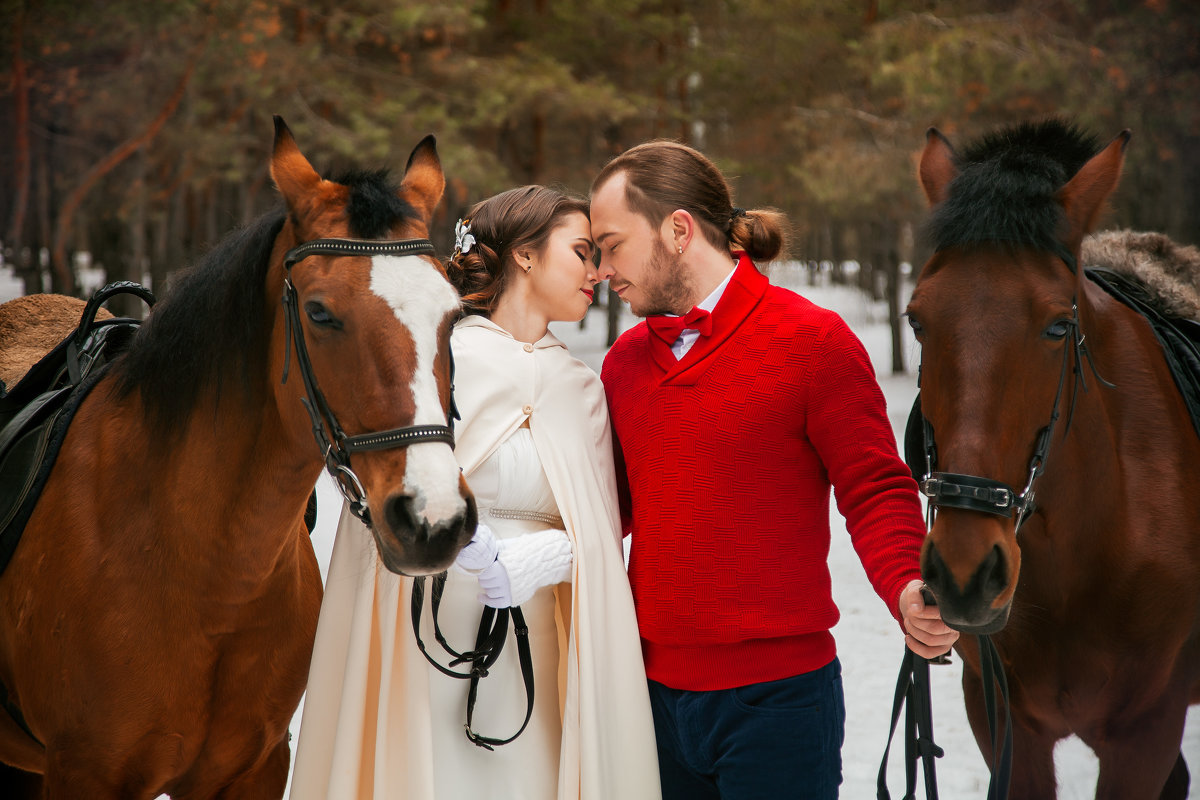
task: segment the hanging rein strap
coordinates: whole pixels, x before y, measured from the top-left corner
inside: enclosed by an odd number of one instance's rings
[[[307,241],[285,253],[284,264],[287,275],[284,282],[283,302],[289,335],[285,340],[285,357],[282,382],[287,383],[293,344],[306,395],[302,402],[310,417],[313,434],[326,464],[326,468],[346,500],[352,513],[366,525],[371,525],[365,490],[350,465],[351,453],[403,447],[424,442],[442,442],[454,446],[453,430],[447,425],[414,425],[385,431],[349,436],[345,433],[317,383],[306,347],[299,306],[299,297],[290,276],[293,265],[312,255],[374,256],[379,255],[405,256],[412,255],[431,255],[436,251],[428,239],[385,240],[368,240],[329,238]],[[451,399],[451,420],[458,415]]]
[[[915,800],[916,772],[918,760],[922,764],[927,800],[938,800],[935,759],[944,756],[944,750],[934,742],[933,733],[931,689],[929,663],[946,664],[951,663],[945,655],[931,660],[917,655],[906,647],[895,691],[889,736],[877,778],[877,800],[890,800],[887,784],[887,764],[901,709],[905,708],[906,715],[904,740],[905,746],[906,789],[903,800]],[[927,605],[936,605],[936,600],[927,589],[922,588],[922,596]]]
[[[425,587],[425,576],[413,578],[410,608],[413,628],[418,648],[427,660],[441,673],[453,678],[469,680],[465,728],[466,737],[476,745],[488,750],[512,742],[524,732],[532,716],[534,705],[534,679],[532,659],[528,640],[529,632],[519,605],[501,609],[485,606],[481,618],[474,649],[461,653],[452,648],[441,631],[438,622],[438,613],[446,579],[446,572],[433,577],[430,593],[430,608],[433,621],[435,639],[453,659],[448,666],[443,666],[430,655],[420,635],[420,628]],[[472,729],[474,708],[477,700],[480,680],[488,675],[488,670],[497,662],[505,643],[511,615],[527,702],[526,715],[519,729],[507,738],[501,739],[480,735]],[[452,668],[462,664],[469,664],[469,672],[459,672]]]
[[[927,800],[938,800],[936,780],[935,759],[943,756],[945,751],[933,741],[931,693],[929,675],[929,662],[906,647],[895,692],[889,736],[877,778],[877,800],[891,800],[887,785],[887,767],[892,739],[894,737],[902,706],[906,713],[904,742],[905,746],[906,790],[903,800],[915,800],[917,761],[922,763]]]
[[[1006,677],[998,651],[989,635],[977,635],[980,652],[985,711],[988,720],[993,751],[991,760],[992,768],[988,789],[987,800],[1007,800],[1009,791],[1012,766],[1013,739],[1009,692]],[[999,740],[999,728],[1000,721],[996,700],[995,686],[999,686],[1002,703],[1004,731],[1003,744]]]

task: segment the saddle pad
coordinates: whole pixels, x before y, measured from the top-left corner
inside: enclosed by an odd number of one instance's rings
[[[1139,313],[1146,319],[1162,347],[1169,369],[1189,411],[1195,431],[1200,437],[1200,321],[1184,318],[1167,317],[1156,308],[1149,293],[1142,284],[1128,277],[1108,269],[1088,268],[1084,274],[1115,298]]]

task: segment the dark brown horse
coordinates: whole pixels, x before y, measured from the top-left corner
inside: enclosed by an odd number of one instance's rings
[[[322,589],[318,566],[303,523],[307,500],[327,456],[314,440],[313,406],[331,447],[327,460],[370,517],[380,556],[392,570],[420,575],[445,569],[474,529],[474,505],[444,435],[450,401],[449,328],[459,300],[423,240],[445,182],[431,136],[415,148],[398,189],[381,173],[354,173],[338,183],[320,178],[279,119],[270,171],[287,206],[230,237],[178,281],[82,406],[0,586],[0,682],[8,696],[0,717],[0,762],[33,774],[47,798],[280,798],[289,767],[288,725],[304,689]],[[413,444],[396,446],[354,437],[417,425]],[[355,443],[348,462],[338,461],[341,444]],[[0,785],[0,796],[12,797],[16,788]]]
[[[1152,330],[1144,319],[1084,275],[1080,248],[1119,179],[1128,132],[1103,148],[1071,125],[1051,122],[1014,127],[986,137],[958,155],[938,132],[931,130],[920,163],[920,179],[933,210],[929,232],[935,252],[919,276],[907,313],[922,347],[921,406],[934,442],[935,482],[925,488],[938,510],[923,552],[922,570],[947,622],[967,634],[992,633],[1012,691],[1013,798],[1055,797],[1054,744],[1075,733],[1099,759],[1098,799],[1184,798],[1189,778],[1180,748],[1188,704],[1200,701],[1200,440]],[[959,642],[968,715],[985,759],[992,761],[992,745],[984,716],[979,652],[973,635]]]

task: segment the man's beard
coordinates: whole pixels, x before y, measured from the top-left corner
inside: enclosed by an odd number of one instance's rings
[[[667,314],[685,314],[692,306],[691,299],[693,295],[690,273],[684,265],[681,255],[668,250],[659,237],[655,237],[646,273],[650,278],[642,287],[645,300],[644,308],[636,309],[631,306],[631,311],[638,317]]]

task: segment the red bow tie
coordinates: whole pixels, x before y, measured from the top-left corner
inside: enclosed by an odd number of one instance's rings
[[[698,331],[701,336],[707,336],[711,334],[712,326],[712,319],[709,311],[695,307],[685,315],[680,317],[670,316],[647,316],[647,323],[655,334],[665,341],[669,346],[674,344],[679,338],[684,329],[693,329]]]

